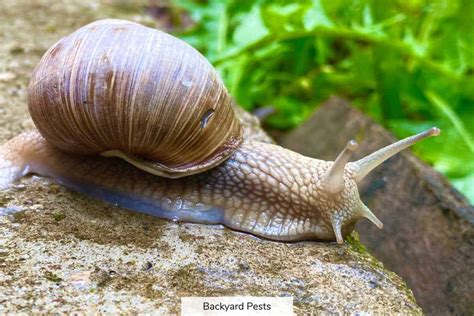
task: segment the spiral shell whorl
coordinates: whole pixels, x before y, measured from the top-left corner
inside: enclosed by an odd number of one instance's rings
[[[232,101],[218,75],[206,59],[188,44],[165,33],[130,22],[118,20],[101,20],[85,26],[61,40],[48,50],[33,73],[29,88],[29,109],[32,117],[41,134],[54,146],[66,152],[88,154],[100,153],[109,150],[117,150],[157,162],[172,168],[210,168],[229,156],[241,142],[241,129],[232,107]]]

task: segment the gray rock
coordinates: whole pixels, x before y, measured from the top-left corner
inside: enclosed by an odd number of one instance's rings
[[[354,313],[359,312],[417,314],[421,313],[411,293],[399,277],[388,271],[363,248],[355,235],[343,247],[332,243],[286,243],[266,241],[221,227],[169,222],[88,199],[41,178],[29,177],[10,189],[0,192],[0,313],[39,312],[47,313],[102,312],[114,313],[147,312],[174,314],[179,313],[179,301],[182,296],[252,295],[261,296],[293,296],[297,315],[324,312]],[[0,144],[24,129],[33,128],[26,106],[26,89],[29,75],[45,49],[61,36],[90,21],[103,17],[131,18],[143,23],[141,15],[131,15],[93,1],[68,2],[64,4],[51,0],[44,0],[33,3],[9,1],[3,4],[0,14],[0,42],[0,69],[6,73],[0,83]],[[256,126],[254,119],[250,125]]]
[[[217,226],[175,223],[120,209],[110,205],[88,199],[41,178],[29,178],[21,181],[27,188],[20,190],[14,188],[0,193],[0,198],[8,201],[8,205],[21,207],[23,211],[0,217],[1,244],[0,259],[0,312],[32,311],[41,312],[101,311],[106,312],[149,312],[157,310],[177,314],[180,296],[223,296],[227,295],[294,296],[295,310],[300,313],[320,312],[421,313],[410,292],[399,277],[387,271],[354,240],[342,246],[331,243],[308,242],[291,244],[264,240]]]

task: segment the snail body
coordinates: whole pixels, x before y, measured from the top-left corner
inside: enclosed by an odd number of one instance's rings
[[[242,129],[232,107],[232,100],[216,73],[199,53],[179,40],[168,35],[127,21],[103,20],[87,25],[55,44],[45,55],[33,75],[29,89],[29,109],[38,130],[20,134],[0,147],[0,189],[26,174],[33,173],[49,177],[71,189],[124,207],[168,219],[201,223],[222,224],[234,229],[271,239],[289,241],[314,239],[343,241],[343,237],[351,232],[357,220],[365,216],[380,228],[382,224],[360,199],[357,186],[367,173],[390,157],[425,137],[439,135],[439,129],[435,128],[397,142],[355,162],[348,162],[358,143],[351,140],[334,162],[309,158],[276,145],[242,138]],[[153,52],[167,56],[148,57]]]

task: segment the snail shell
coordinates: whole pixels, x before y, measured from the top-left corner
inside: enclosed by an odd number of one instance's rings
[[[85,154],[101,154],[105,156],[118,156],[149,172],[168,177],[178,177],[200,172],[214,167],[229,157],[242,142],[242,129],[233,109],[232,100],[215,70],[203,56],[188,44],[163,32],[128,21],[116,20],[101,20],[85,26],[63,38],[48,50],[34,71],[29,86],[29,111],[39,131],[50,144],[65,152]]]

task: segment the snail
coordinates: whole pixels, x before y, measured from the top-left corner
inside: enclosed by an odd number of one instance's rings
[[[233,101],[215,70],[205,58],[188,44],[168,34],[131,22],[120,20],[100,20],[87,25],[60,40],[47,51],[34,71],[28,89],[28,105],[31,116],[38,130],[25,132],[0,145],[0,188],[5,188],[18,179],[30,173],[48,177],[72,190],[130,209],[167,219],[208,224],[222,224],[230,228],[278,241],[321,240],[343,242],[343,238],[351,232],[359,219],[366,218],[382,229],[382,223],[360,200],[357,185],[373,169],[398,152],[427,137],[438,135],[441,131],[435,127],[392,144],[354,162],[349,162],[351,155],[357,148],[356,141],[350,141],[334,162],[309,158],[271,143],[256,141],[246,136],[235,113]]]

